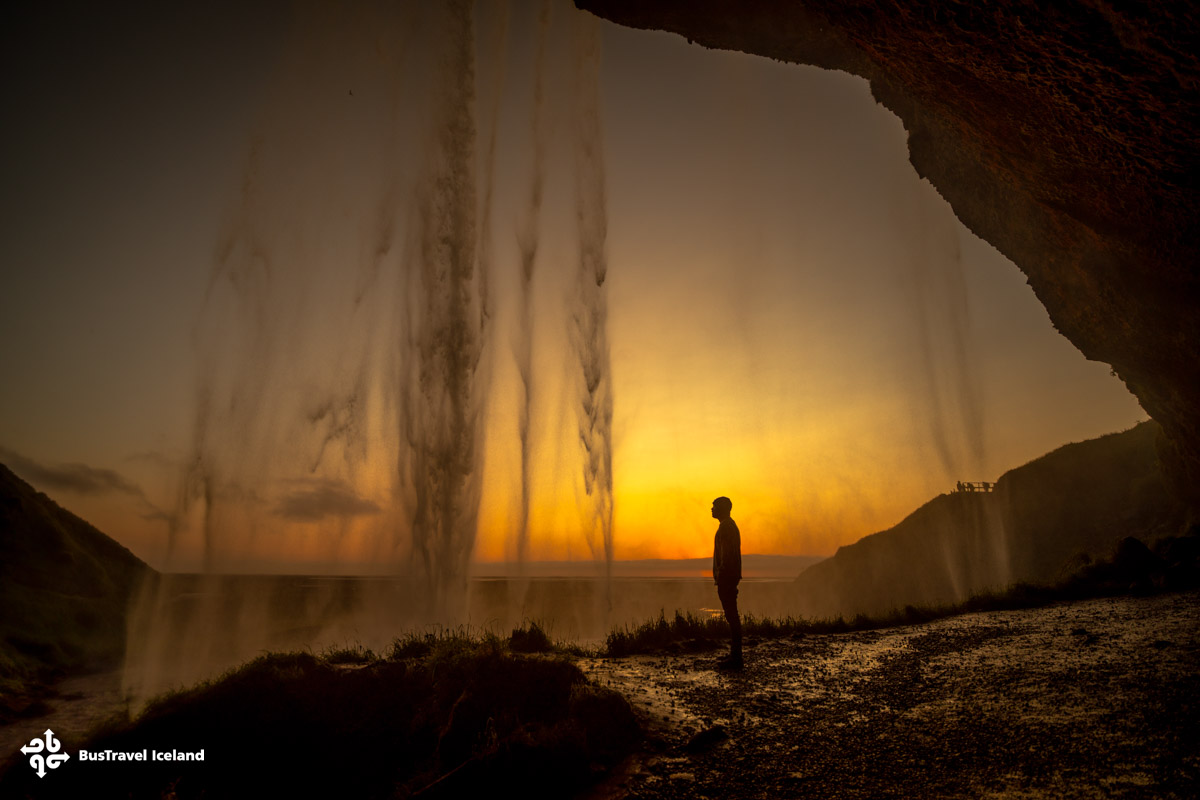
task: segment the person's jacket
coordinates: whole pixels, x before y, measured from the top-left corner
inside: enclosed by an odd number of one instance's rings
[[[713,573],[714,581],[719,585],[736,585],[741,579],[740,531],[733,520],[728,518],[721,521],[714,540]]]

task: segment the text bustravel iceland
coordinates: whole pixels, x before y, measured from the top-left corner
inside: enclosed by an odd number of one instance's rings
[[[149,762],[192,761],[204,762],[206,752],[202,749],[197,751],[159,750],[143,749],[139,751],[124,751],[104,750],[90,751],[81,749],[78,753],[79,762]]]

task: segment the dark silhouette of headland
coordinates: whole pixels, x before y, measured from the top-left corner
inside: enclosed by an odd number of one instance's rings
[[[124,655],[127,605],[139,582],[154,571],[120,544],[80,518],[63,509],[0,464],[0,610],[0,697],[0,723],[20,713],[25,694],[41,683],[69,671],[115,665]]]
[[[955,491],[935,497],[892,528],[839,549],[833,557],[810,567],[797,578],[797,613],[814,617],[886,615],[905,606],[929,606],[960,603],[975,595],[1004,589],[1016,583],[1055,584],[1092,562],[1112,557],[1122,541],[1131,537],[1147,544],[1183,533],[1188,519],[1185,505],[1172,493],[1155,448],[1160,431],[1156,422],[1146,422],[1126,431],[1064,446],[1000,477],[992,491]]]

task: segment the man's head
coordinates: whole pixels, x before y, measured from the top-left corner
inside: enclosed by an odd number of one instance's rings
[[[722,496],[715,499],[712,506],[712,517],[721,520],[729,518],[731,512],[732,504],[731,500],[727,497]]]

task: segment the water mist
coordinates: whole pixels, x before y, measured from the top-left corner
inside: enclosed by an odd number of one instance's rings
[[[430,169],[418,185],[415,226],[418,232],[409,270],[409,328],[402,346],[407,355],[398,378],[402,398],[399,471],[411,488],[409,513],[413,555],[428,586],[431,615],[442,616],[447,604],[465,595],[465,575],[475,538],[480,491],[479,474],[481,451],[478,440],[484,386],[480,378],[480,364],[487,327],[485,285],[477,226],[476,124],[473,113],[475,72],[473,23],[468,5],[454,6],[446,27],[445,50],[438,59],[447,66],[435,79],[441,81],[433,111],[435,136],[425,162]]]
[[[921,417],[927,421],[927,440],[932,444],[946,480],[980,480],[991,477],[976,474],[986,460],[983,401],[978,372],[974,363],[970,310],[958,234],[941,206],[945,203],[927,186],[920,186],[917,195],[906,199],[904,217],[912,245],[900,260],[901,284],[910,309],[920,382]]]
[[[395,636],[422,625],[508,621],[526,600],[473,597],[466,580],[479,529],[490,421],[509,401],[496,402],[496,320],[515,307],[513,362],[519,381],[515,404],[520,452],[519,521],[510,532],[519,559],[530,557],[534,473],[546,465],[535,444],[557,436],[552,419],[538,417],[537,386],[571,385],[583,466],[571,454],[555,473],[581,475],[585,488],[583,535],[597,560],[612,561],[612,395],[606,327],[606,207],[597,92],[599,32],[588,17],[565,52],[581,99],[565,146],[574,156],[577,269],[561,257],[561,236],[547,256],[547,214],[550,5],[531,19],[537,43],[533,102],[514,146],[532,150],[523,203],[497,196],[497,150],[507,147],[503,127],[509,19],[507,5],[370,3],[351,12],[322,6],[305,10],[282,57],[249,151],[237,201],[221,231],[194,337],[197,354],[196,407],[190,447],[181,472],[166,569],[200,574],[166,574],[144,587],[131,616],[125,687],[134,699],[208,676],[268,649],[358,644],[381,649]],[[535,328],[554,322],[571,330],[570,375],[539,375],[534,356]],[[570,286],[568,307],[536,302],[538,275],[546,270]],[[492,245],[496,213],[512,208],[518,252]],[[229,576],[226,572],[279,572],[278,553],[290,557],[283,570],[336,575],[309,578]],[[516,292],[497,284],[498,256],[516,257]],[[582,615],[586,633],[604,623]]]
[[[517,235],[518,259],[518,292],[517,329],[513,353],[519,380],[520,404],[518,411],[518,433],[520,452],[519,518],[516,523],[516,556],[519,565],[528,559],[533,447],[530,427],[533,410],[533,372],[534,274],[538,258],[540,216],[545,192],[546,124],[544,111],[546,46],[550,17],[550,3],[545,0],[539,8],[533,74],[534,82],[530,129],[533,152],[528,201]]]
[[[610,578],[613,557],[612,382],[607,327],[607,203],[599,95],[600,33],[596,20],[581,18],[577,28],[579,61],[577,65],[575,161],[576,175],[576,218],[579,240],[578,274],[578,303],[575,319],[574,342],[578,357],[580,394],[578,410],[579,439],[584,459],[584,488],[586,495],[584,525],[594,557],[603,558],[606,579]]]

